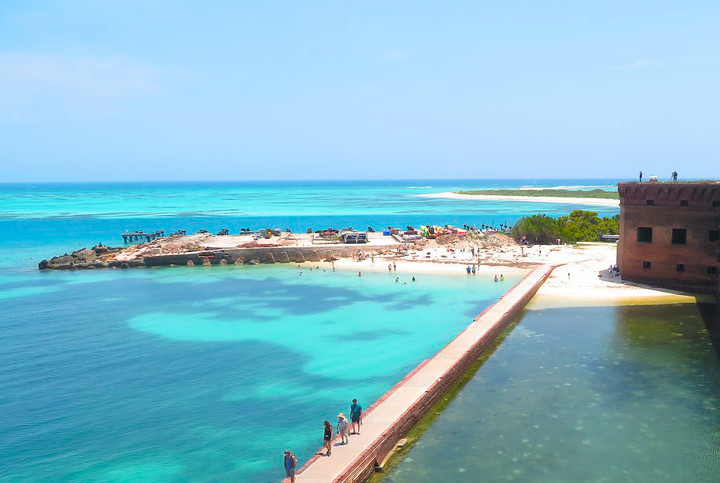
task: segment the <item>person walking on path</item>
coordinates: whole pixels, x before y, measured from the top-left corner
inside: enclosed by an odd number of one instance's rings
[[[352,434],[360,434],[360,429],[362,417],[362,406],[358,404],[357,399],[353,399],[350,408],[350,414],[352,425]]]
[[[348,444],[349,440],[348,434],[349,430],[348,428],[349,424],[343,412],[338,414],[337,428],[336,428],[341,437],[341,444]]]
[[[297,460],[293,453],[289,450],[285,450],[284,455],[284,465],[286,473],[286,476],[290,478],[290,482],[293,483],[295,482],[295,472],[297,465]]]
[[[330,456],[332,448],[333,430],[332,425],[328,421],[324,421],[324,438],[323,436],[324,445],[323,445],[326,450],[326,456]],[[323,453],[318,453],[321,454]]]

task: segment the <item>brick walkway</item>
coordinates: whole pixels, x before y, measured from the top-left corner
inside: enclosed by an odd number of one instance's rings
[[[497,302],[482,313],[462,332],[433,357],[420,365],[367,410],[364,415],[361,435],[351,435],[349,444],[340,446],[338,438],[333,443],[332,457],[315,456],[302,467],[296,477],[298,483],[354,482],[364,480],[394,447],[425,413],[469,367],[481,353],[513,319],[520,312],[553,270],[555,266],[543,266],[535,269],[513,287]]]

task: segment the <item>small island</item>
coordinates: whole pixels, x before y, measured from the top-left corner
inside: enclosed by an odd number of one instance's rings
[[[605,199],[619,200],[619,195],[617,191],[608,191],[599,189],[585,190],[553,189],[534,188],[532,189],[495,189],[481,190],[459,191],[458,194],[471,195],[515,196],[536,197],[551,197],[574,198],[582,198]]]
[[[619,197],[617,191],[608,191],[600,189],[584,190],[575,190],[555,188],[530,188],[526,189],[492,189],[420,194],[419,196],[437,198],[462,199],[482,201],[514,201],[548,203],[561,203],[583,205],[615,207],[619,206]]]

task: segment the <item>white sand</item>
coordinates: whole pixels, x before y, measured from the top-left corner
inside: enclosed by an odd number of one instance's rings
[[[608,268],[615,263],[616,255],[615,245],[599,244],[581,244],[573,248],[548,253],[545,257],[553,263],[565,263],[555,269],[550,278],[545,282],[529,305],[528,309],[538,309],[573,306],[629,305],[673,303],[694,303],[698,301],[698,296],[621,281],[621,277],[615,277],[608,274]]]
[[[469,249],[464,250],[433,246],[417,250],[410,250],[406,256],[374,256],[374,265],[370,258],[362,261],[343,259],[334,262],[337,269],[360,271],[388,271],[388,264],[395,262],[398,276],[403,280],[413,275],[436,273],[466,275],[466,266],[481,261],[477,266],[478,276],[492,277],[497,274],[526,274],[532,267],[543,264],[558,266],[529,305],[528,309],[539,309],[575,306],[658,304],[665,303],[697,303],[697,296],[625,282],[619,277],[608,276],[608,268],[616,261],[616,245],[607,243],[582,243],[575,245],[521,247],[513,245],[484,249],[480,248],[474,258]],[[331,267],[329,263],[308,263],[309,266]]]
[[[436,198],[460,199],[484,201],[515,201],[526,202],[576,204],[594,206],[598,206],[619,207],[619,200],[596,198],[572,198],[558,197],[526,196],[494,195],[477,195],[463,194],[451,192],[444,192],[440,193],[435,193],[421,194],[417,196]]]
[[[443,237],[443,240],[424,240],[416,244],[408,244],[408,252],[399,251],[402,245],[390,237],[384,237],[379,233],[371,233],[371,244],[352,246],[360,250],[369,245],[384,251],[383,255],[368,256],[365,260],[341,259],[334,262],[335,269],[359,271],[388,271],[388,264],[395,263],[397,276],[404,280],[422,274],[439,273],[466,276],[467,265],[475,265],[479,276],[493,277],[502,274],[522,274],[539,265],[552,265],[557,267],[551,276],[540,289],[528,308],[539,309],[555,307],[598,305],[674,303],[693,303],[698,300],[695,296],[623,282],[619,277],[608,276],[608,267],[616,261],[616,245],[607,243],[582,243],[575,245],[536,245],[532,247],[519,246],[505,235]],[[234,247],[253,240],[251,236],[214,236],[207,233],[183,237],[162,239],[130,248],[117,259],[164,253],[178,253],[192,249]],[[284,234],[269,240],[257,240],[261,243],[302,246],[313,245],[312,235],[303,234]],[[333,264],[329,262],[306,262],[302,266],[330,269]]]

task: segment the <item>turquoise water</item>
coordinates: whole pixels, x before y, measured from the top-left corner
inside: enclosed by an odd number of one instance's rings
[[[498,223],[528,213],[567,214],[569,204],[507,202],[460,200],[418,197],[420,194],[477,189],[571,186],[585,185],[615,191],[618,180],[557,180],[444,180],[285,182],[183,183],[34,184],[0,185],[0,215],[3,219],[64,218],[101,217],[105,218],[222,217],[241,217],[266,221],[276,217],[280,226],[307,218],[335,217],[360,222],[382,214],[383,219],[405,218],[466,215],[470,217],[487,216]],[[618,208],[596,207],[601,213],[617,214]],[[444,217],[437,222],[446,222]],[[304,224],[295,228],[305,228]]]
[[[36,268],[41,259],[100,242],[118,246],[123,230],[207,230],[278,227],[304,231],[307,227],[388,225],[512,223],[517,217],[541,211],[556,216],[577,208],[571,205],[481,202],[422,198],[417,193],[481,187],[584,185],[612,186],[609,180],[488,181],[421,181],[304,183],[196,183],[76,185],[0,185],[0,415],[0,481],[276,481],[282,474],[281,451],[289,446],[304,460],[318,447],[318,423],[345,409],[350,398],[357,397],[368,406],[423,359],[431,356],[515,281],[497,284],[478,276],[422,276],[414,284],[401,272],[402,284],[386,273],[323,272],[294,266],[189,268],[39,273]]]
[[[639,482],[720,481],[720,367],[718,352],[697,305],[675,305],[669,306],[595,307],[526,311],[519,324],[491,358],[480,369],[386,481],[394,483],[448,481],[465,482],[488,481],[528,481],[535,482],[626,481]]]
[[[304,231],[307,227],[389,225],[511,223],[516,217],[540,211],[553,215],[568,213],[572,205],[472,202],[417,197],[418,193],[482,187],[585,185],[612,186],[609,180],[329,182],[0,185],[0,415],[0,481],[276,481],[282,474],[280,454],[288,446],[303,460],[318,446],[318,423],[344,409],[353,396],[369,405],[421,361],[431,356],[513,283],[495,284],[480,277],[455,276],[419,277],[417,283],[395,283],[395,276],[384,273],[325,272],[293,266],[184,268],[147,270],[40,273],[36,268],[41,259],[100,242],[118,246],[123,230],[209,230],[278,227]]]
[[[433,354],[507,287],[484,278],[463,276],[423,277],[413,284],[405,274],[397,284],[394,274],[313,271],[292,266],[267,267],[224,267],[43,274],[43,278],[3,283],[0,377],[2,422],[0,428],[2,478],[8,481],[45,479],[78,481],[93,480],[131,481],[144,475],[153,481],[212,480],[268,481],[280,476],[278,458],[285,446],[293,449],[304,460],[318,447],[318,423],[345,409],[352,396],[369,402],[378,398],[423,359]]]

